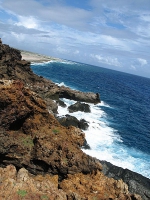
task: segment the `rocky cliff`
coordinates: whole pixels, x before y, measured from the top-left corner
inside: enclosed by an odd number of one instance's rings
[[[38,200],[42,199],[59,200],[86,200],[103,199],[108,200],[112,199],[127,200],[138,200],[142,199],[139,195],[130,193],[128,189],[128,185],[121,180],[116,180],[112,178],[106,177],[102,171],[102,165],[98,160],[83,153],[81,148],[85,141],[85,135],[80,129],[73,126],[65,127],[61,125],[50,111],[57,112],[57,106],[52,99],[58,99],[61,97],[69,98],[86,102],[98,103],[100,100],[98,94],[90,93],[84,93],[77,91],[73,91],[68,88],[56,86],[54,83],[36,75],[31,71],[29,61],[21,60],[21,56],[19,51],[11,48],[7,45],[3,45],[0,40],[0,130],[0,199],[11,199],[15,200],[24,199],[33,199]]]

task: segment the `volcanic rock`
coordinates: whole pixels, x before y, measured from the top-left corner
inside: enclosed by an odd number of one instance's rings
[[[41,174],[46,173],[53,174],[57,174],[61,177],[63,177],[69,173],[73,174],[81,172],[85,173],[89,173],[96,169],[101,170],[101,164],[95,159],[89,156],[82,152],[80,148],[83,144],[85,139],[85,135],[80,129],[73,127],[68,128],[61,126],[57,120],[47,111],[45,102],[35,93],[29,89],[25,87],[21,81],[2,81],[1,79],[0,84],[0,154],[1,160],[0,162],[1,166],[5,166],[9,164],[13,164],[18,168],[24,167],[34,174]]]
[[[57,118],[61,125],[68,127],[70,126],[74,126],[83,130],[87,130],[89,126],[87,122],[85,122],[87,121],[83,119],[79,120],[75,117],[70,115],[65,115],[65,117],[59,117]]]
[[[68,175],[67,179],[63,180],[60,184],[58,181],[58,176],[56,175],[52,176],[47,174],[43,176],[39,175],[34,176],[28,172],[25,168],[22,168],[17,172],[16,168],[12,165],[10,165],[5,168],[0,168],[0,178],[1,182],[0,187],[0,199],[15,200],[25,199],[32,200],[40,200],[44,199],[51,200],[69,200],[67,199],[74,200],[94,200],[92,199],[107,200],[141,200],[140,196],[133,194],[128,194],[128,186],[120,180],[116,181],[108,178],[98,171],[89,175],[85,175],[80,173],[73,175]]]
[[[66,197],[66,193],[64,192],[60,189],[58,189],[58,177],[57,175],[53,176],[48,175],[48,174],[44,176],[39,175],[35,176],[31,175],[25,168],[22,168],[17,172],[16,168],[12,165],[10,165],[5,168],[0,168],[0,178],[1,182],[0,187],[0,199],[3,200],[18,200],[22,199],[35,200],[40,200],[44,199],[49,200],[57,200],[55,199],[63,200],[67,199]]]
[[[88,113],[92,111],[90,111],[90,106],[88,104],[79,102],[76,102],[76,103],[68,107],[68,109],[70,113],[79,111]]]
[[[108,176],[109,178],[113,178],[117,180],[121,179],[128,185],[130,193],[135,193],[139,194],[142,198],[144,200],[149,200],[150,198],[150,179],[147,178],[137,173],[130,171],[132,170],[124,169],[122,168],[114,165],[110,163],[105,161],[101,161],[101,163],[103,166],[103,170],[104,175]]]
[[[68,175],[67,179],[63,180],[60,184],[59,188],[60,188],[68,194],[66,195],[72,199],[72,195],[76,196],[76,194],[80,194],[80,196],[76,198],[78,199],[86,199],[91,200],[95,199],[104,200],[104,199],[111,200],[137,200],[141,200],[141,197],[138,195],[133,195],[129,194],[128,190],[128,186],[122,180],[118,180],[110,179],[103,175],[101,172],[97,171],[97,172],[91,174],[85,175],[80,173],[73,175]]]

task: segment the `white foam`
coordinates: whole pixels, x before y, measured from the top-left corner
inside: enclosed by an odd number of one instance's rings
[[[56,85],[61,86],[59,87],[63,86],[67,87],[64,82],[60,82],[62,83],[56,83]]]
[[[107,107],[111,108],[112,107],[103,101],[100,101],[102,102],[98,105],[105,107]]]
[[[118,133],[117,130],[115,130],[109,126],[109,123],[107,123],[107,114],[101,109],[101,105],[99,104],[95,105],[91,104],[89,104],[91,109],[91,113],[79,112],[69,113],[67,107],[75,103],[76,102],[72,100],[62,99],[65,103],[67,106],[66,108],[58,107],[58,111],[59,115],[60,116],[68,114],[77,117],[80,121],[80,119],[84,119],[89,123],[89,127],[88,130],[84,131],[86,135],[86,139],[91,148],[91,150],[87,150],[83,149],[83,151],[89,155],[90,155],[99,159],[100,160],[105,160],[123,168],[127,168],[131,170],[139,173],[145,176],[150,178],[150,171],[149,173],[150,165],[150,155],[148,155],[140,151],[133,148],[130,148],[124,145],[122,139]],[[109,108],[109,105],[105,104],[105,102],[102,102],[102,106],[105,106]]]

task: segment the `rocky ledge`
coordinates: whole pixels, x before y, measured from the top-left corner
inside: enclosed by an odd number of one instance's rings
[[[21,56],[19,51],[11,48],[7,45],[3,45],[0,40],[0,130],[0,199],[12,199],[16,200],[23,199],[32,199],[39,200],[43,199],[58,200],[92,200],[96,199],[115,200],[139,200],[143,199],[138,194],[132,194],[139,191],[130,192],[127,184],[122,181],[111,178],[104,175],[106,171],[100,161],[83,153],[81,148],[85,143],[85,136],[81,129],[71,126],[64,126],[60,124],[54,116],[53,111],[57,112],[57,106],[53,99],[57,100],[61,97],[70,98],[76,100],[81,100],[87,102],[96,103],[100,102],[99,95],[92,93],[84,93],[63,87],[57,87],[54,83],[36,75],[31,71],[29,61],[21,60]]]

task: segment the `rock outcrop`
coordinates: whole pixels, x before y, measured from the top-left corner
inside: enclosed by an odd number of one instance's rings
[[[0,187],[0,199],[15,200],[19,200],[23,199],[28,200],[40,200],[44,199],[49,200],[92,200],[96,199],[101,200],[114,200],[112,199],[119,200],[141,200],[141,197],[138,195],[133,194],[133,195],[129,194],[128,187],[122,180],[116,181],[114,179],[110,179],[106,177],[100,172],[98,171],[94,173],[86,175],[80,173],[73,175],[68,175],[67,179],[64,179],[60,184],[57,175],[52,176],[47,174],[43,176],[39,175],[34,176],[28,172],[25,168],[21,168],[18,172],[14,166],[10,165],[5,168],[0,168],[0,178],[1,182]]]
[[[25,167],[31,172],[35,174],[41,174],[45,173],[54,174],[58,174],[60,178],[63,177],[69,173],[72,174],[81,172],[86,174],[91,172],[96,169],[101,170],[101,164],[95,159],[89,156],[82,152],[80,148],[83,144],[85,139],[84,133],[80,129],[73,127],[66,128],[60,125],[58,121],[46,110],[46,106],[44,101],[34,92],[29,89],[24,87],[24,84],[20,81],[4,81],[0,80],[0,93],[1,91],[0,100],[0,150],[1,164],[5,166],[5,165],[12,164],[18,168]]]
[[[135,192],[139,194],[145,200],[149,200],[150,198],[150,179],[147,178],[137,173],[131,171],[127,169],[124,169],[120,167],[118,167],[110,163],[105,161],[101,161],[101,163],[103,166],[103,170],[102,170],[104,174],[110,178],[113,178],[117,180],[121,179],[128,185],[130,193],[135,193]]]

